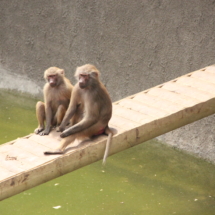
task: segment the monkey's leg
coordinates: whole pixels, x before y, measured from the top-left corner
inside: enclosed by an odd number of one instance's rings
[[[60,145],[58,149],[52,151],[48,151],[44,152],[45,155],[54,154],[63,154],[66,147],[76,139],[76,135],[73,135],[69,136],[65,138],[62,139],[60,143]]]
[[[59,126],[61,123],[66,112],[66,108],[62,105],[61,104],[58,108],[54,118],[54,125],[55,125]]]
[[[43,103],[44,102],[38,101],[36,105],[36,115],[38,122],[38,128],[36,128],[34,132],[37,134],[38,134],[42,131],[44,130],[45,126],[44,127],[45,115],[45,104]]]
[[[58,108],[54,118],[54,122],[53,124],[57,126],[56,130],[57,132],[61,131],[59,127],[62,121],[63,121],[63,117],[64,117],[66,112],[66,108],[62,105],[61,104]]]

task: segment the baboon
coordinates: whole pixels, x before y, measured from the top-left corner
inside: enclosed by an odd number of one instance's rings
[[[108,135],[105,152],[103,160],[103,163],[105,163],[108,152],[113,134],[112,130],[109,128],[108,123],[112,115],[112,103],[109,95],[105,87],[99,78],[100,73],[96,67],[90,64],[86,64],[76,69],[75,76],[78,81],[74,87],[71,97],[70,103],[63,120],[61,124],[58,129],[59,131],[63,131],[60,136],[63,138],[60,143],[60,146],[57,150],[44,152],[46,154],[62,154],[67,146],[76,139],[83,141],[83,140],[88,139],[95,135],[104,134]],[[67,124],[72,118],[72,126],[64,130]]]
[[[52,127],[60,125],[62,121],[70,102],[71,94],[73,87],[69,80],[65,77],[65,73],[64,70],[56,67],[49,67],[44,73],[44,77],[47,82],[44,86],[43,91],[44,98],[44,102],[38,101],[36,105],[36,114],[38,122],[38,128],[36,128],[34,132],[37,134],[44,135],[48,135]],[[46,120],[46,126],[43,125]]]

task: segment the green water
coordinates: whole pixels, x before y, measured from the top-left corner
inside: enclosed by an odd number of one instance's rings
[[[98,215],[102,214],[109,215],[168,215],[172,214],[189,215],[215,215],[215,166],[202,160],[178,151],[172,148],[153,140],[140,145],[108,158],[107,163],[105,168],[98,162],[68,174],[4,200],[0,202],[0,215],[32,215],[36,214],[49,215],[62,215],[66,214],[79,215]],[[0,144],[28,134],[33,131],[37,124],[35,117],[35,100],[0,91],[0,131],[1,129]]]

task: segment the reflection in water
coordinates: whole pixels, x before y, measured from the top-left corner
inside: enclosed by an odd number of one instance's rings
[[[107,164],[104,168],[101,161],[95,163],[36,187],[4,200],[0,204],[0,208],[1,214],[5,215],[14,214],[19,215],[50,214],[61,214],[90,215],[100,214],[115,215],[131,215],[135,214],[158,215],[180,214],[187,215],[210,215],[215,214],[215,166],[206,162],[171,148],[156,141],[152,140],[117,154],[108,158]],[[1,131],[0,144],[28,134],[32,132],[37,126],[35,115],[35,107],[36,101],[33,99],[27,99],[18,95],[14,95],[0,91],[0,127]]]

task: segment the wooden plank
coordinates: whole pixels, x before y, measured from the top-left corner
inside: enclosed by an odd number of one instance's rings
[[[204,80],[202,81],[206,81],[206,82],[215,84],[215,72],[214,74],[206,71],[197,71],[190,76],[194,78],[195,78],[201,81]]]
[[[215,66],[210,66],[147,90],[128,97],[117,102],[113,103],[113,115],[110,121],[109,125],[115,128],[116,133],[113,138],[110,150],[110,155],[114,154],[182,126],[193,122],[207,116],[215,113],[215,83],[214,79],[215,73]],[[47,136],[41,136],[33,134],[23,137],[0,146],[0,200],[4,199],[30,188],[89,164],[102,159],[104,152],[107,138],[104,134],[94,138],[90,141],[86,141],[82,143],[76,142],[70,144],[66,153],[62,155],[56,155],[46,156],[42,153],[49,149],[56,148],[61,140],[59,133],[54,130]]]
[[[201,71],[204,71],[209,72],[215,74],[215,65],[212,65],[205,68],[199,70]]]
[[[51,149],[51,147],[46,146],[36,142],[32,140],[32,138],[30,139],[19,139],[12,145],[16,146],[16,147],[24,150],[31,153],[32,154],[38,157],[44,157],[44,156],[43,152]]]
[[[155,108],[147,105],[142,104],[142,103],[135,100],[129,99],[123,99],[125,100],[121,100],[118,104],[123,107],[139,112],[152,117],[162,117],[168,114],[168,111],[166,110],[160,110],[159,107]]]
[[[125,119],[127,119],[141,124],[149,122],[154,119],[156,118],[154,117],[152,117],[148,115],[146,115],[142,113],[129,109],[127,109],[118,105],[113,105],[113,115],[116,115]]]
[[[184,94],[185,96],[193,98],[199,101],[199,102],[204,101],[206,101],[212,98],[213,96],[214,95],[210,92],[203,92],[197,89],[193,88],[189,86],[186,86],[180,83],[173,82],[169,82],[164,85],[163,84],[163,88],[168,90],[174,92],[181,94]]]
[[[202,80],[199,80],[194,77],[193,76],[189,77],[184,76],[184,77],[179,78],[176,83],[177,83],[187,86],[192,87],[201,91],[205,93],[207,93],[214,92],[215,90],[215,85],[213,83],[209,83]]]
[[[43,155],[40,159],[41,155],[39,154],[43,154],[43,151],[40,152],[38,151],[39,156],[31,152],[26,150],[27,145],[32,141],[29,141],[25,139],[19,139],[12,145],[7,145],[7,147],[0,147],[0,157],[1,163],[0,161],[0,166],[9,170],[13,172],[17,172],[24,171],[28,170],[29,168],[33,168],[43,163],[52,159],[51,157],[45,156]],[[17,147],[16,143],[20,144],[18,143],[22,142],[26,146],[22,148]],[[39,145],[37,145],[37,149],[39,149]],[[7,149],[9,151],[4,151]],[[58,155],[53,155],[56,156],[60,156]]]
[[[184,108],[183,104],[174,105],[176,104],[169,100],[169,101],[162,98],[163,97],[158,97],[151,95],[147,93],[140,93],[133,97],[133,100],[136,100],[142,103],[147,104],[147,105],[155,108],[159,107],[159,109],[166,112],[171,113],[179,111],[179,110]]]
[[[198,104],[199,101],[197,99],[181,94],[178,93],[174,91],[170,91],[161,87],[156,87],[147,91],[147,92],[149,95],[153,95],[159,97],[168,101],[174,102],[176,105],[180,104],[185,107],[194,106],[192,105]]]
[[[52,148],[56,147],[61,139],[58,133],[54,131],[50,133],[51,134],[47,136],[47,135],[42,136],[38,135],[31,135],[29,138],[29,140],[31,140],[37,143],[39,143],[50,148]]]
[[[0,167],[0,181],[5,180],[3,179],[8,178],[14,175],[14,172],[9,171],[9,170],[2,167]]]
[[[113,115],[110,121],[110,125],[112,125],[112,127],[117,127],[121,128],[122,131],[125,131],[131,129],[140,125],[140,123],[130,120],[120,116],[114,115]]]

